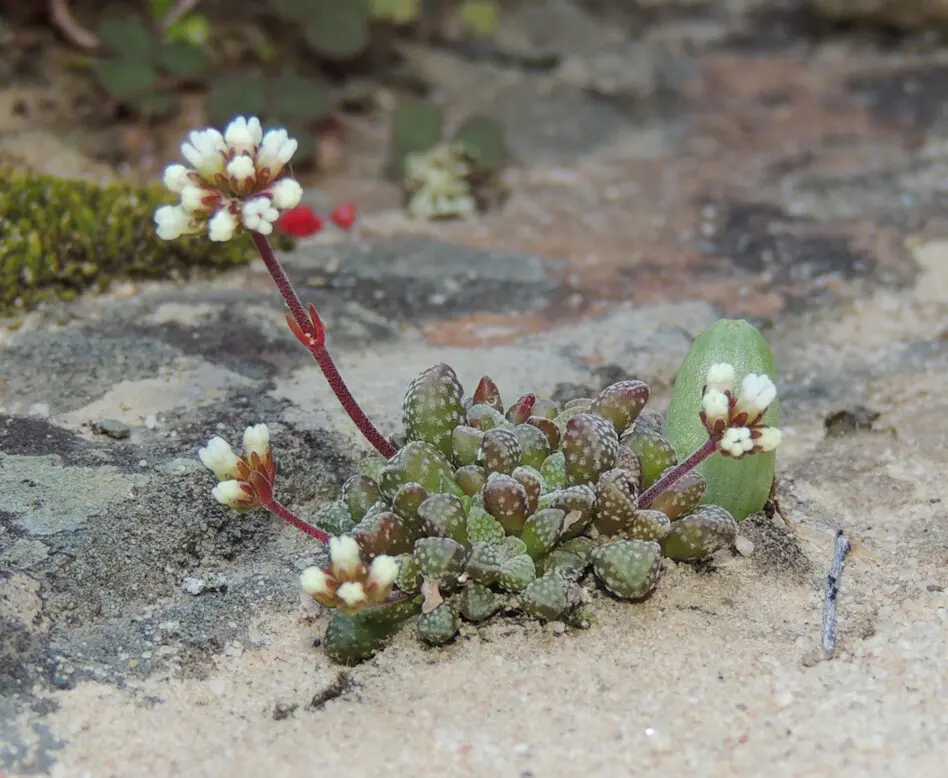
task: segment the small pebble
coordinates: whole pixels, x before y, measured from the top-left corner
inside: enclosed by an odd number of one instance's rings
[[[735,547],[739,554],[744,557],[748,557],[752,556],[755,550],[754,543],[748,538],[739,535],[735,541]]]
[[[152,430],[157,427],[157,417],[154,415],[147,415],[144,420],[144,425],[147,429]]]
[[[33,418],[46,419],[50,416],[50,406],[46,403],[35,403],[30,406],[28,412],[29,417]]]
[[[130,437],[131,431],[129,426],[117,420],[106,419],[92,424],[92,429],[98,434],[118,440],[123,440]]]

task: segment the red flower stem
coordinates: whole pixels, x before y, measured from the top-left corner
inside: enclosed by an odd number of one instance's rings
[[[317,346],[310,349],[327,382],[347,414],[370,444],[384,457],[391,458],[396,452],[395,447],[379,432],[350,392],[332,358],[325,346]],[[310,319],[300,299],[265,236],[251,230],[252,240],[297,324],[304,333],[312,333],[315,325]]]
[[[638,509],[647,509],[657,497],[675,484],[717,450],[717,441],[709,438],[704,444],[683,461],[661,477],[639,496],[637,503]]]
[[[270,501],[263,505],[264,508],[279,518],[287,522],[302,532],[324,543],[328,543],[331,536],[326,532],[304,521],[273,497]]]

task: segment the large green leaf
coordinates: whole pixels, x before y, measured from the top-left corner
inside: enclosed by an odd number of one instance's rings
[[[291,119],[314,121],[324,118],[330,113],[332,107],[327,88],[315,80],[294,74],[285,74],[268,80],[267,85],[269,113],[277,119],[289,121]]]
[[[663,435],[674,445],[679,459],[683,460],[707,440],[708,435],[699,417],[702,390],[710,364],[725,362],[734,366],[736,374],[735,388],[739,388],[741,380],[749,373],[765,374],[776,381],[774,360],[768,343],[757,329],[747,321],[722,319],[698,334],[677,376],[663,431]],[[769,497],[775,470],[775,451],[743,457],[736,460],[717,453],[711,455],[698,469],[706,477],[708,484],[702,503],[717,505],[725,509],[738,521],[761,509]],[[764,417],[765,424],[777,426],[779,418],[778,401],[774,400]]]
[[[305,21],[304,35],[308,44],[321,56],[336,60],[350,60],[361,54],[368,45],[369,37],[369,9],[367,0],[325,0]]]
[[[465,121],[455,134],[454,139],[464,144],[472,154],[478,169],[488,173],[493,173],[501,169],[506,162],[507,152],[503,130],[499,123],[492,119],[485,117],[472,117]]]
[[[94,64],[93,69],[102,86],[114,97],[121,98],[146,91],[154,87],[158,82],[158,74],[152,66],[144,63],[121,60],[101,59]]]
[[[105,49],[120,58],[135,62],[151,62],[157,57],[159,42],[152,32],[139,22],[118,20],[105,20],[99,25],[97,33],[100,40]]]
[[[206,72],[210,66],[210,60],[201,47],[182,41],[171,41],[162,45],[159,57],[159,63],[163,68],[177,76],[195,78]]]
[[[214,121],[222,124],[228,122],[236,115],[258,115],[264,113],[266,106],[266,98],[262,81],[252,73],[238,72],[218,78],[212,84],[207,103],[208,114]]]

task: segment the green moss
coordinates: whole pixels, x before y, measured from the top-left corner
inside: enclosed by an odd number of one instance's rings
[[[143,187],[120,183],[103,186],[0,165],[0,315],[28,309],[48,300],[68,300],[88,289],[103,291],[115,279],[169,279],[220,271],[249,262],[256,255],[247,234],[225,244],[211,243],[204,235],[168,242],[157,239],[152,216],[158,205],[174,201],[172,195],[161,186]]]

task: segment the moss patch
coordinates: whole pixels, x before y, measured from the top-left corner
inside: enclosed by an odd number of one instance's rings
[[[256,254],[247,234],[225,244],[212,243],[203,235],[169,242],[159,240],[154,231],[153,212],[160,205],[171,201],[170,193],[160,186],[142,187],[120,182],[103,186],[0,165],[0,316],[31,308],[46,300],[69,300],[86,289],[105,290],[114,279],[173,279],[223,270],[249,262]],[[280,240],[280,248],[291,248],[290,244]]]

